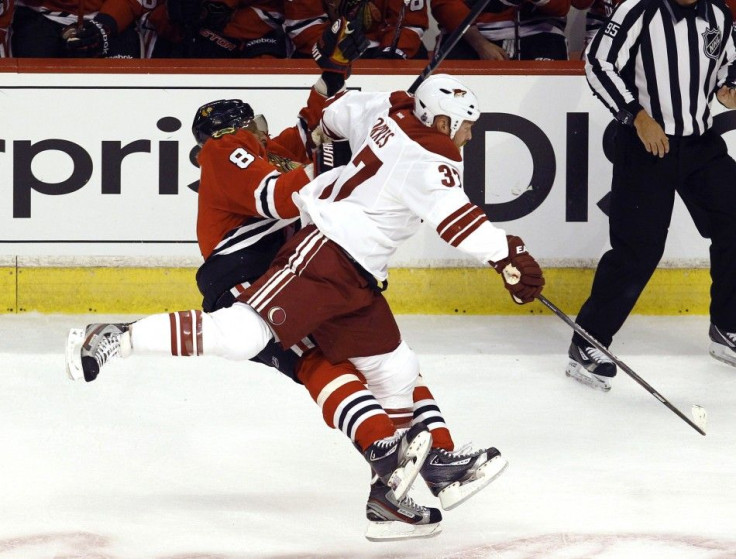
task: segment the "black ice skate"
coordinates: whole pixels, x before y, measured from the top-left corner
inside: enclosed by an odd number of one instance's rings
[[[607,392],[611,389],[611,385],[610,381],[616,374],[616,365],[603,352],[592,346],[586,346],[582,347],[573,342],[570,346],[568,353],[570,360],[566,369],[566,375],[587,386]]]
[[[712,357],[722,362],[732,366],[736,366],[736,333],[732,332],[727,332],[711,324],[709,331],[709,336],[712,342],[709,347],[709,352]]]
[[[369,541],[389,541],[431,537],[437,535],[441,532],[441,525],[442,515],[439,509],[421,506],[407,496],[401,501],[397,500],[392,490],[378,479],[371,486],[371,490],[366,506],[366,516],[369,521],[365,536]]]
[[[102,366],[107,362],[122,355],[124,356],[130,353],[130,345],[129,336],[123,336],[128,330],[128,324],[90,324],[84,329],[71,329],[68,335],[66,351],[66,363],[67,373],[72,380],[78,380],[83,378],[88,382],[95,380]]]
[[[467,446],[455,451],[450,451],[434,448],[430,450],[429,455],[421,470],[421,474],[433,494],[439,497],[443,510],[451,510],[465,501],[495,480],[505,469],[508,464],[497,449],[492,447],[473,451]]]
[[[406,430],[397,431],[395,435],[375,442],[365,450],[364,455],[375,473],[394,493],[397,500],[401,501],[405,497],[424,462],[431,446],[432,436],[424,424],[419,423]]]

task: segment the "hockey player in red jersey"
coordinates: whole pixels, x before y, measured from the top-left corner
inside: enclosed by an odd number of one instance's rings
[[[568,59],[567,40],[565,35],[566,19],[572,0],[492,0],[467,31],[462,40],[448,54],[448,59],[485,59],[564,60]],[[460,25],[470,10],[468,4],[472,5],[475,0],[432,0],[431,5],[432,13],[440,26],[439,44]]]
[[[371,44],[362,58],[426,59],[429,54],[421,41],[429,25],[427,2],[412,2],[405,6],[404,0],[369,0],[360,6],[359,11],[361,15],[363,30]],[[302,0],[284,3],[285,21],[285,29],[295,48],[296,57],[307,57],[320,33],[336,16],[332,3],[326,0]]]
[[[93,325],[70,334],[68,365],[71,375],[91,380],[110,357],[149,352],[179,355],[217,355],[234,359],[250,358],[267,344],[276,332],[285,348],[312,332],[331,362],[338,364],[348,359],[363,374],[361,380],[351,367],[335,379],[334,370],[310,369],[310,360],[305,358],[299,376],[322,407],[327,423],[351,432],[353,421],[341,425],[344,415],[333,412],[344,404],[362,402],[362,396],[352,397],[365,383],[381,406],[363,408],[365,420],[383,416],[385,409],[410,410],[430,418],[440,415],[427,390],[418,384],[418,363],[415,355],[401,339],[394,320],[371,274],[385,280],[385,259],[419,223],[418,211],[428,223],[437,224],[442,239],[487,261],[501,274],[507,288],[518,302],[529,302],[542,290],[542,273],[517,237],[508,237],[490,224],[479,209],[471,205],[459,185],[462,167],[459,147],[471,138],[470,127],[479,114],[474,96],[456,80],[440,76],[430,79],[417,92],[416,101],[406,94],[342,94],[322,114],[325,131],[337,139],[335,132],[357,146],[367,141],[383,148],[394,137],[412,147],[406,164],[419,166],[409,185],[406,174],[383,176],[364,147],[349,165],[322,176],[298,194],[309,216],[327,224],[331,212],[316,199],[336,208],[360,188],[355,178],[356,168],[392,185],[385,193],[397,188],[407,194],[393,201],[394,212],[376,212],[376,222],[366,221],[361,210],[333,213],[336,234],[343,237],[341,246],[326,240],[314,226],[306,227],[287,243],[266,275],[238,296],[239,302],[210,314],[193,311],[153,315],[127,326]],[[507,465],[495,448],[462,453],[436,447],[429,451],[431,459],[420,468],[422,476],[447,511],[488,485]],[[385,242],[379,251],[373,250],[378,223],[385,227]],[[367,123],[340,122],[336,115],[349,118],[353,114],[367,114]],[[365,451],[366,457],[390,443],[375,441]],[[388,123],[386,118],[406,120],[406,131]],[[275,304],[260,310],[261,298],[271,298]],[[358,235],[350,234],[348,224],[354,219]],[[385,484],[389,472],[380,473],[372,462],[375,471]],[[345,251],[356,238],[362,247]],[[397,500],[403,498],[402,487],[394,488]],[[254,305],[267,316],[268,323],[255,312]],[[394,105],[402,112],[389,116]],[[363,257],[363,250],[368,250],[373,257]]]
[[[140,37],[144,49],[138,54],[145,58],[283,58],[287,56],[286,40],[282,28],[283,18],[281,0],[147,0],[104,0],[97,8],[98,12],[81,24],[69,24],[62,33],[65,48],[68,55],[80,57],[104,57],[117,55],[111,45],[123,34],[135,33],[136,45],[139,41],[135,25],[139,21]]]
[[[16,0],[12,29],[12,49],[14,57],[43,57],[52,58],[100,56],[104,54],[90,54],[86,49],[76,50],[68,48],[70,39],[74,44],[74,38],[79,38],[84,44],[93,43],[107,56],[126,58],[140,58],[140,43],[139,36],[134,27],[118,29],[115,19],[98,13],[104,4],[113,1],[121,4],[132,3],[138,4],[137,0]]]
[[[167,0],[143,16],[141,23],[141,31],[145,58],[286,58],[288,54],[287,40],[283,28],[283,2],[279,0]]]

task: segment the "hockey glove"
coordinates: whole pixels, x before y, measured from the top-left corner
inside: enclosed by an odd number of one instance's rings
[[[369,43],[358,25],[343,18],[339,18],[330,27],[326,28],[318,42],[313,46],[312,55],[319,67],[326,71],[337,72],[347,77],[350,73],[351,63],[360,57],[367,48]]]
[[[223,2],[212,1],[208,0],[201,3],[199,18],[199,26],[203,28],[207,28],[219,33],[223,30],[230,20],[235,10]]]
[[[84,21],[81,27],[76,24],[68,26],[62,31],[62,39],[64,40],[66,49],[70,57],[106,57],[110,51],[110,38],[117,33],[117,24],[114,18],[108,14],[98,13],[93,19]]]
[[[314,162],[315,176],[319,175],[332,169],[349,163],[352,157],[352,153],[348,140],[338,140],[336,141],[330,141],[322,142],[315,151],[314,158]]]
[[[545,283],[541,268],[532,256],[527,252],[523,240],[516,236],[507,236],[509,256],[495,263],[491,263],[496,271],[501,274],[505,287],[510,293],[514,301],[518,304],[523,304],[531,302],[540,294]]]

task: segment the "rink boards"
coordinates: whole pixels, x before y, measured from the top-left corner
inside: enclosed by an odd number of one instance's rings
[[[201,307],[201,300],[195,281],[196,268],[183,267],[40,267],[2,266],[0,270],[0,313],[23,313],[27,312],[60,313],[144,314]],[[502,286],[501,278],[492,269],[470,268],[397,268],[390,271],[389,288],[385,293],[395,313],[403,314],[542,314],[549,313],[542,304],[515,305]],[[708,314],[710,276],[708,269],[658,269],[635,308],[634,313],[667,315],[690,314]],[[594,270],[587,268],[545,268],[546,286],[545,295],[568,314],[575,314],[589,292]]]
[[[205,67],[189,61],[65,61],[64,66],[8,58],[0,61],[1,91],[12,110],[0,116],[0,288],[0,312],[141,313],[196,307],[201,303],[193,276],[201,260],[195,238],[198,169],[194,161],[195,147],[189,128],[194,108],[211,99],[241,97],[266,114],[273,131],[291,125],[317,74],[310,61],[208,61]],[[478,95],[483,113],[465,150],[464,190],[495,225],[521,237],[543,266],[547,280],[546,296],[573,315],[589,292],[595,264],[607,247],[606,195],[610,185],[611,116],[587,89],[580,62],[476,64],[457,62],[443,65],[442,70],[460,76]],[[513,305],[496,274],[441,242],[431,228],[426,227],[401,247],[392,260],[387,297],[397,313],[517,314],[546,312],[541,305]],[[634,312],[649,314],[707,314],[709,285],[708,248],[678,201],[663,261]],[[423,64],[361,61],[347,85],[360,91],[408,88]],[[735,120],[715,106],[717,126],[733,151]],[[56,111],[52,119],[37,106],[81,107],[85,110]]]

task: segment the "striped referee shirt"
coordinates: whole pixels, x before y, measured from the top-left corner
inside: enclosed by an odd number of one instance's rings
[[[692,7],[682,7],[673,0],[627,0],[619,5],[588,47],[585,54],[586,77],[593,91],[620,121],[631,124],[633,117],[643,108],[661,125],[667,135],[676,136],[700,135],[711,127],[713,119],[709,105],[716,91],[724,84],[736,85],[736,50],[733,17],[726,5],[719,0],[700,0]]]

